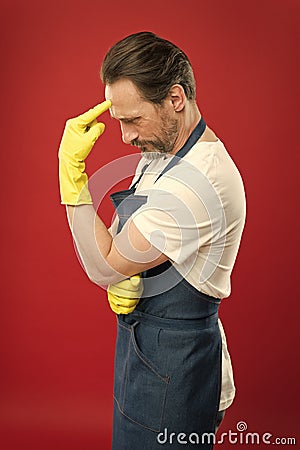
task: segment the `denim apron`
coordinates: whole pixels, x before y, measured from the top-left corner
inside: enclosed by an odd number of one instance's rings
[[[118,314],[118,329],[116,347],[114,375],[114,393],[113,450],[142,450],[195,448],[212,449],[214,434],[220,399],[222,345],[218,322],[218,308],[221,300],[200,292],[183,278],[168,260],[167,262],[143,272],[144,286],[143,296],[134,311],[128,315]],[[147,196],[135,194],[135,189],[147,166],[145,166],[139,179],[130,189],[112,194],[111,198],[119,218],[119,231],[134,212],[147,201]],[[180,160],[193,146],[205,130],[206,123],[202,118],[186,143],[160,174],[157,180]],[[157,283],[164,281],[164,272],[168,280],[169,289],[158,289]]]

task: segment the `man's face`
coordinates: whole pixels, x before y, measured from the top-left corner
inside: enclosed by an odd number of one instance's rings
[[[125,79],[121,79],[114,83],[106,86],[105,93],[106,99],[110,99],[112,103],[110,110],[111,116],[119,121],[121,126],[122,136],[124,143],[139,147],[143,155],[151,159],[172,152],[178,135],[178,124],[171,101],[165,100],[162,105],[156,105],[143,99],[135,85],[129,80]]]

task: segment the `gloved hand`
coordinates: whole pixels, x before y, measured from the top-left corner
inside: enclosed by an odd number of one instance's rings
[[[94,144],[100,135],[104,132],[105,124],[96,121],[97,117],[111,107],[111,101],[107,100],[79,116],[71,119],[67,120],[65,128],[60,145],[58,156],[59,158],[59,175],[61,199],[61,203],[69,205],[92,204],[92,200],[87,185],[88,178],[85,172],[85,165],[84,161],[90,152]]]
[[[109,285],[107,291],[108,299],[111,309],[117,314],[129,314],[134,310],[138,303],[143,292],[143,282],[141,277],[139,274],[133,276],[118,283],[114,285]]]

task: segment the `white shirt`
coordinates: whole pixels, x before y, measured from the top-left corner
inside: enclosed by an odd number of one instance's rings
[[[165,174],[155,183],[157,176],[170,161],[170,157],[156,159],[150,163],[136,189],[136,194],[148,195],[148,201],[132,216],[133,222],[146,239],[168,257],[178,271],[184,276],[187,281],[200,291],[217,298],[229,297],[231,290],[230,277],[239,247],[245,220],[246,208],[244,188],[242,180],[237,168],[219,139],[217,142],[198,142],[179,163]],[[142,158],[137,169],[138,173],[147,162],[146,158]]]

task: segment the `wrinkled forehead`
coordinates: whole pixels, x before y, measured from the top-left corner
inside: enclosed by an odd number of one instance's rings
[[[105,98],[111,100],[112,104],[110,111],[111,116],[119,120],[131,120],[137,117],[147,115],[152,112],[155,108],[151,102],[144,100],[136,86],[129,79],[120,79],[114,83],[106,85],[105,90]]]

